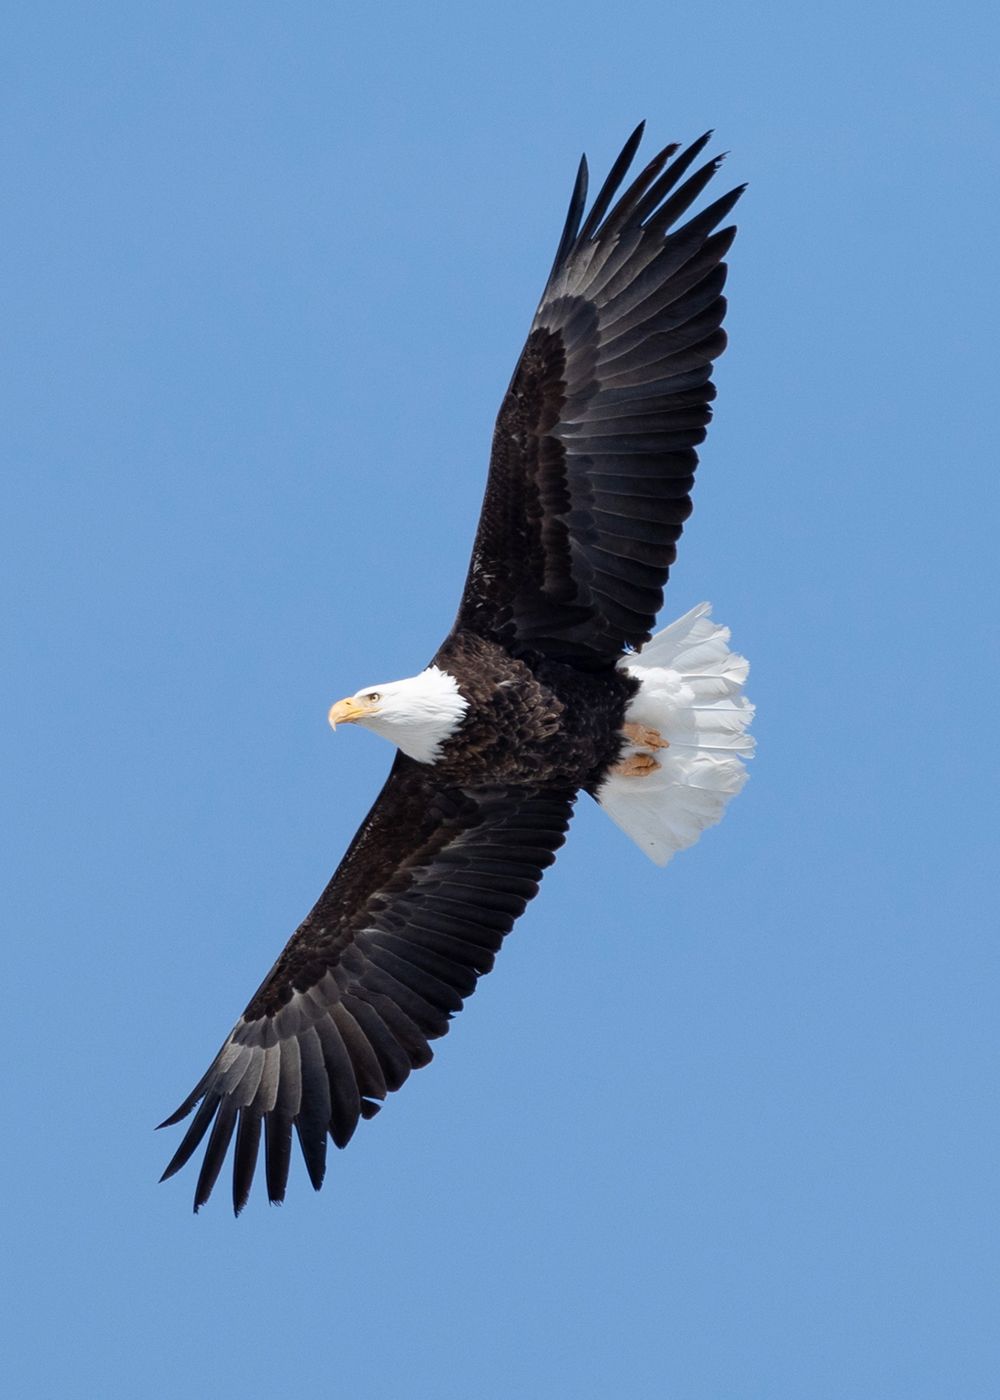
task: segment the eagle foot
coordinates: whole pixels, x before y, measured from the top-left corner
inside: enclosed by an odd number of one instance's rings
[[[637,723],[627,722],[622,727],[623,733],[630,743],[642,748],[654,749],[669,748],[669,742],[654,728]]]
[[[627,777],[640,777],[647,776],[658,769],[660,764],[653,754],[640,752],[628,756],[615,765],[611,770],[612,775]]]

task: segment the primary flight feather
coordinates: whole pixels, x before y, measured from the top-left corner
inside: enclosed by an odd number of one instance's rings
[[[387,781],[327,888],[294,934],[202,1078],[164,1127],[197,1111],[163,1177],[177,1173],[209,1134],[195,1190],[195,1210],[208,1200],[233,1139],[233,1205],[238,1214],[248,1199],[264,1133],[267,1192],[274,1203],[285,1197],[294,1129],[314,1188],[323,1184],[328,1136],[339,1148],[431,1052],[527,904],[564,839],[578,792],[585,791],[660,865],[697,839],[745,782],[752,708],[741,692],[748,668],[703,604],[653,638],[652,629],[690,504],[697,453],[711,415],[712,363],[723,349],[725,258],[736,228],[720,226],[743,191],[736,188],[681,223],[721,162],[712,159],[688,174],[709,138],[663,149],[619,196],[644,128],[631,136],[586,215],[587,166],[582,160],[553,268],[497,419],[484,502],[456,623],[425,671],[401,681],[367,686],[331,707],[330,723],[360,723],[394,742],[398,751]]]

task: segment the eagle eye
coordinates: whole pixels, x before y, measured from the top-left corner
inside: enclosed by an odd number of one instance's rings
[[[378,702],[381,698],[380,692],[369,692],[364,698],[370,702]]]

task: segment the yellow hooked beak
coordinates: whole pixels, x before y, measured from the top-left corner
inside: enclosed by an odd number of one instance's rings
[[[360,700],[355,697],[349,697],[339,701],[330,708],[327,719],[334,730],[338,723],[353,723],[373,712],[374,707],[371,703]]]

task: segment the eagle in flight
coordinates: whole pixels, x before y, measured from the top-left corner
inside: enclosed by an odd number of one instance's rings
[[[661,150],[620,194],[643,131],[641,124],[627,142],[587,212],[587,161],[581,161],[554,264],[497,419],[483,507],[456,622],[426,669],[410,678],[365,686],[330,708],[330,724],[362,724],[391,741],[398,750],[387,780],[326,889],[294,934],[201,1079],[163,1127],[196,1112],[163,1177],[182,1168],[209,1134],[195,1189],[195,1210],[208,1201],[233,1139],[233,1205],[238,1214],[248,1200],[264,1132],[267,1193],[273,1203],[284,1199],[295,1130],[313,1187],[323,1182],[328,1136],[339,1148],[432,1053],[430,1046],[475,989],[563,843],[577,796],[586,791],[658,865],[695,841],[745,782],[753,708],[741,692],[748,668],[704,603],[654,636],[653,627],[690,503],[697,457],[711,414],[713,360],[723,351],[725,259],[736,229],[723,224],[743,190],[740,186],[686,218],[721,162],[713,158],[693,169],[710,136]]]

